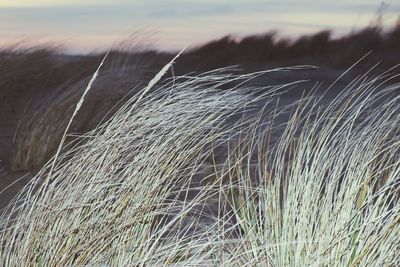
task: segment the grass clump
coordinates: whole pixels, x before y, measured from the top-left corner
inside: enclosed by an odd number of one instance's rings
[[[359,80],[350,86],[348,91],[340,95],[328,106],[322,109],[314,102],[303,102],[295,109],[278,141],[266,152],[267,143],[264,134],[259,135],[251,134],[234,159],[227,161],[230,180],[236,180],[231,186],[235,191],[231,203],[232,213],[240,230],[239,241],[228,253],[226,265],[302,266],[398,266],[400,219],[400,176],[399,109],[398,86],[379,88],[378,84],[383,81],[379,79]]]
[[[40,171],[3,214],[0,259],[5,266],[24,265],[43,266],[101,265],[114,266],[194,266],[199,265],[232,266],[242,265],[285,266],[393,266],[398,264],[400,220],[399,189],[399,129],[400,121],[398,85],[385,85],[391,75],[385,74],[375,78],[359,77],[334,99],[326,104],[319,98],[307,97],[287,107],[277,108],[280,92],[294,84],[261,88],[247,86],[246,81],[269,72],[235,75],[218,70],[195,76],[187,75],[173,79],[153,88],[153,83],[130,99],[106,122],[65,148]]]

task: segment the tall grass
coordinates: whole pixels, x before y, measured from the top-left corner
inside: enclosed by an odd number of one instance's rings
[[[233,160],[228,160],[225,172],[229,177],[232,195],[231,200],[231,208],[240,230],[239,242],[225,253],[228,260],[220,261],[225,265],[253,266],[257,265],[270,266],[395,266],[399,265],[400,239],[400,169],[399,108],[398,85],[383,88],[379,86],[384,77],[369,80],[363,77],[352,84],[328,106],[322,109],[314,102],[302,103],[295,109],[278,141],[269,150],[264,132],[258,135],[249,133],[247,141],[242,144]]]
[[[102,59],[98,56],[89,56],[79,57],[51,54],[42,57],[42,61],[46,60],[49,62],[48,66],[42,66],[41,61],[31,62],[38,56],[34,57],[37,53],[41,56],[41,50],[34,50],[30,52],[21,52],[19,62],[16,53],[12,52],[9,60],[17,66],[12,65],[5,73],[19,73],[15,68],[20,67],[21,75],[5,77],[4,81],[13,87],[1,86],[5,94],[9,91],[22,93],[20,99],[15,96],[6,101],[11,105],[18,106],[26,106],[24,113],[18,118],[20,122],[14,134],[13,146],[10,155],[9,168],[14,171],[32,171],[40,169],[43,165],[55,152],[74,109],[82,94],[82,90],[90,79],[89,71],[94,71],[97,63]],[[128,50],[122,52],[116,51],[110,51],[103,67],[103,75],[97,79],[93,85],[93,89],[86,98],[86,103],[74,120],[70,130],[71,133],[84,133],[96,127],[106,114],[111,115],[120,104],[119,102],[128,95],[132,96],[132,87],[148,82],[158,71],[158,65],[167,60],[162,57],[158,58],[152,51],[137,51],[131,48],[129,55]],[[42,71],[42,76],[35,75],[29,68],[24,69],[22,65],[33,65],[37,63]],[[27,106],[21,103],[23,99],[30,100]],[[36,80],[32,79],[32,75],[40,77]],[[57,63],[57,57],[61,58],[61,62]],[[42,87],[42,92],[35,87]],[[63,77],[57,75],[58,71]],[[25,84],[25,80],[31,82]]]
[[[398,265],[400,221],[399,188],[400,179],[399,142],[400,109],[397,84],[388,86],[386,81],[394,76],[385,73],[376,78],[360,77],[327,105],[311,95],[288,107],[277,108],[280,93],[294,84],[260,88],[251,87],[246,82],[260,75],[268,75],[268,71],[243,75],[229,74],[223,69],[196,76],[187,75],[170,80],[158,86],[149,85],[123,105],[107,122],[68,145],[40,171],[3,214],[2,222],[0,259],[4,266],[74,266],[78,265],[135,266],[161,266],[165,265],[188,266],[202,265],[221,266],[304,266],[393,266]],[[295,68],[271,71],[295,71]]]

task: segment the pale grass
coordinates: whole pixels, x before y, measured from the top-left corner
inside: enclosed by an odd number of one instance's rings
[[[290,88],[293,84],[263,88],[248,85],[248,81],[261,75],[268,75],[268,71],[244,75],[232,74],[230,69],[222,69],[195,76],[187,75],[156,85],[152,83],[122,106],[112,118],[74,143],[66,146],[40,171],[3,214],[2,221],[0,261],[6,266],[312,266],[394,266],[398,265],[400,222],[399,190],[400,176],[399,145],[400,109],[397,85],[380,85],[392,76],[383,75],[375,78],[359,77],[327,106],[310,95],[288,107],[276,108],[280,92]],[[295,71],[295,67],[270,71]],[[220,89],[228,84],[230,89]]]

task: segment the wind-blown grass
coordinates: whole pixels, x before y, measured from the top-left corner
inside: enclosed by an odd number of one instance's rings
[[[40,169],[51,157],[56,151],[63,134],[73,113],[76,103],[80,100],[82,92],[89,80],[88,71],[94,72],[96,64],[102,59],[97,56],[83,56],[76,59],[66,55],[58,55],[64,62],[57,64],[52,61],[57,61],[57,55],[48,53],[48,57],[41,56],[54,65],[49,64],[46,68],[41,65],[39,69],[43,69],[42,78],[37,81],[31,80],[29,75],[24,78],[32,83],[24,83],[25,80],[13,75],[7,76],[2,80],[14,86],[1,88],[7,93],[21,91],[22,99],[32,97],[19,119],[20,123],[14,131],[13,145],[10,155],[9,167],[14,171],[32,171]],[[158,71],[158,65],[163,66],[155,60],[156,56],[144,52],[140,54],[120,55],[116,52],[110,51],[108,55],[107,60],[102,68],[102,76],[97,78],[93,85],[93,89],[86,98],[85,104],[75,118],[69,130],[70,133],[84,133],[96,127],[106,114],[111,115],[117,108],[120,102],[126,95],[131,96],[130,92],[134,86],[148,82]],[[38,51],[20,55],[22,61],[17,61],[17,56],[12,53],[9,60],[15,60],[16,66],[5,70],[5,72],[15,72],[18,66],[21,70],[24,65],[32,65],[35,53],[41,55],[45,52]],[[18,98],[7,99],[7,103],[14,105]],[[35,86],[44,86],[44,92],[35,91]],[[56,72],[62,73],[64,77],[59,77]],[[50,81],[46,84],[43,80]],[[82,67],[86,71],[80,71]],[[160,57],[162,63],[164,58]],[[73,139],[72,134],[69,139]]]
[[[231,180],[237,180],[230,189],[233,193],[231,206],[240,231],[239,242],[228,253],[227,260],[222,260],[223,264],[235,264],[253,266],[259,264],[270,266],[395,266],[399,264],[400,239],[400,179],[399,98],[393,95],[398,89],[398,85],[386,88],[379,88],[382,78],[355,81],[348,90],[334,99],[330,105],[322,109],[315,103],[309,103],[310,109],[305,108],[305,103],[300,104],[290,117],[286,127],[278,141],[269,151],[265,151],[266,144],[264,135],[249,135],[249,139],[240,148],[236,157],[228,162],[226,172]],[[249,166],[252,161],[253,170]]]
[[[255,88],[247,85],[246,81],[269,72],[235,75],[218,70],[195,76],[182,76],[153,88],[147,87],[128,101],[106,122],[63,149],[55,161],[51,161],[40,171],[3,214],[0,258],[5,266],[66,266],[89,265],[126,266],[200,265],[329,266],[393,266],[398,263],[400,222],[399,187],[400,180],[399,141],[400,114],[399,109],[398,85],[384,85],[392,76],[385,74],[372,80],[364,76],[357,79],[335,99],[326,105],[311,96],[285,108],[276,108],[280,91],[291,88],[292,84],[263,88]]]

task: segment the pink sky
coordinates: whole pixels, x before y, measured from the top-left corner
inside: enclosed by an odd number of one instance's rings
[[[67,1],[33,0],[0,0],[0,46],[9,45],[21,40],[39,42],[49,41],[63,45],[71,53],[83,53],[97,49],[104,49],[132,34],[142,43],[150,43],[163,49],[176,50],[188,45],[196,45],[227,34],[246,35],[274,30],[278,30],[281,36],[294,36],[326,29],[334,29],[336,34],[342,34],[368,25],[376,16],[378,8],[382,10],[384,25],[394,25],[400,13],[400,4],[395,1],[386,1],[384,5],[379,1],[372,0],[338,1],[252,0],[171,0],[167,1],[159,0],[132,1],[124,0],[90,0],[85,2],[74,0]]]

